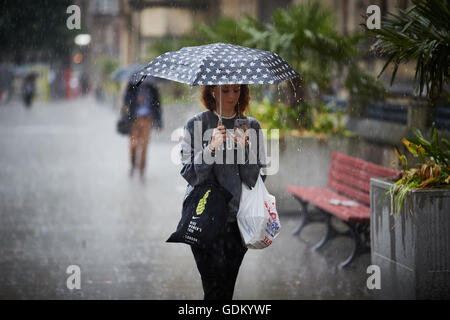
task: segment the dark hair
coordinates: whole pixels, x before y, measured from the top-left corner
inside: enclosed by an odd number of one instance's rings
[[[216,85],[208,85],[202,87],[200,100],[205,108],[212,111],[216,111],[216,101],[212,95],[212,91],[213,91]],[[243,115],[247,110],[249,106],[250,97],[249,93],[249,89],[247,84],[240,84],[240,94],[238,102],[235,109],[238,115]]]

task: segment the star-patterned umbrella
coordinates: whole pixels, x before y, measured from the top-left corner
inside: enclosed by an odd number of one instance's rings
[[[283,81],[300,76],[288,63],[275,53],[246,47],[222,43],[215,43],[213,44],[190,47],[185,47],[177,51],[165,53],[153,60],[144,68],[134,75],[137,86],[148,75],[167,79],[191,85],[257,84],[277,84]],[[222,113],[222,107],[220,104],[220,116]]]

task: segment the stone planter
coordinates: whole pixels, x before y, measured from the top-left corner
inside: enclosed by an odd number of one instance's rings
[[[371,179],[370,187],[371,201],[371,256],[372,264],[380,267],[381,273],[381,290],[376,290],[378,298],[387,299],[450,299],[450,190],[419,190],[411,192],[411,198],[407,200],[399,215],[390,216],[390,195],[381,198],[392,183],[385,179]]]

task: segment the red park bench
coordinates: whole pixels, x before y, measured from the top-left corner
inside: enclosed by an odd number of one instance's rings
[[[332,152],[331,161],[327,187],[310,187],[287,185],[286,190],[294,196],[300,203],[302,208],[301,212],[302,220],[294,235],[299,235],[305,225],[312,222],[325,222],[327,227],[324,237],[314,246],[313,251],[321,248],[328,240],[340,235],[347,236],[353,239],[354,243],[353,251],[347,259],[339,265],[340,268],[345,267],[357,256],[370,251],[370,177],[395,177],[399,175],[397,171],[336,152]],[[336,229],[331,222],[333,216],[342,220],[348,227],[348,231],[343,232]],[[319,214],[308,213],[308,202],[319,209]]]

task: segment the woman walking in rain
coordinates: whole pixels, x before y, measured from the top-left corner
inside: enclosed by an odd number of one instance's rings
[[[128,107],[128,114],[129,118],[132,122],[130,133],[130,159],[131,161],[130,176],[133,176],[135,169],[138,167],[141,179],[143,179],[146,165],[146,158],[147,148],[150,138],[151,131],[153,126],[159,129],[163,128],[162,127],[161,110],[158,91],[156,87],[149,83],[143,83],[137,88],[129,84],[125,97],[125,103]]]
[[[250,99],[248,85],[237,85],[209,86],[202,87],[201,101],[206,110],[190,118],[185,125],[185,133],[181,148],[183,163],[181,174],[188,183],[188,187],[185,198],[198,185],[209,182],[218,184],[233,195],[228,204],[228,214],[226,223],[221,234],[216,235],[214,242],[207,247],[191,246],[195,261],[201,277],[205,300],[227,300],[232,299],[237,275],[244,256],[247,250],[242,241],[236,218],[239,207],[242,181],[251,188],[255,186],[260,170],[265,162],[264,149],[261,153],[259,143],[264,143],[258,134],[257,145],[249,148],[249,129],[255,129],[259,134],[260,125],[256,119],[244,116],[244,112],[248,109]],[[205,159],[205,155],[214,157],[217,150],[225,143],[231,139],[238,148],[231,151],[236,154],[239,147],[245,150],[245,161],[236,161],[236,155],[232,164],[228,161],[208,163],[201,159]],[[200,147],[195,148],[194,143],[194,129],[196,120],[202,122],[202,134],[209,129],[213,130],[211,139]],[[248,162],[248,158],[252,152],[256,153],[257,163]],[[222,123],[218,116],[220,95],[222,99]],[[240,129],[236,127],[238,117],[246,122]]]

